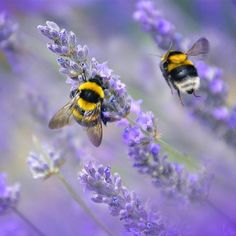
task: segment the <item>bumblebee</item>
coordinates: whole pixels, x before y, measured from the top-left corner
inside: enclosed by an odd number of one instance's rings
[[[104,97],[104,89],[102,85],[102,78],[97,75],[93,78],[91,78],[80,85],[79,85],[77,89],[73,90],[70,95],[71,100],[56,113],[52,118],[49,123],[49,128],[54,129],[60,128],[70,124],[73,119],[78,123],[85,128],[89,138],[93,145],[97,147],[101,144],[102,138],[102,126],[101,109]]]
[[[200,86],[200,79],[197,70],[192,61],[188,59],[188,56],[195,56],[207,54],[209,50],[209,41],[205,38],[199,38],[187,52],[176,51],[170,49],[162,56],[160,66],[163,76],[171,90],[172,95],[173,93],[172,87],[177,90],[178,96],[183,106],[183,102],[181,97],[181,93],[185,93],[192,94],[196,97],[198,97],[195,92]]]

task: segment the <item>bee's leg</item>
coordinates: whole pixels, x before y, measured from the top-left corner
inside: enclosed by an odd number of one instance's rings
[[[172,96],[173,94],[173,90],[170,82],[168,78],[165,78],[166,81],[171,91]]]
[[[196,94],[194,90],[193,93],[193,95],[198,98],[202,97],[201,96]]]
[[[167,82],[167,83],[170,88],[171,92],[172,96],[173,94],[173,90],[169,81],[168,79]]]
[[[180,92],[178,88],[177,90],[178,96],[180,100],[182,105],[184,106],[184,105]]]

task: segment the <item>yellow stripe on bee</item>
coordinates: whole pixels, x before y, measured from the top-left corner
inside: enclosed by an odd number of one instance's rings
[[[84,90],[86,89],[91,90],[98,94],[101,97],[99,98],[104,98],[104,92],[101,86],[100,86],[94,82],[88,82],[90,81],[86,82],[82,84],[79,86],[79,90]]]
[[[84,100],[85,99],[79,98],[77,102],[78,106],[85,111],[92,110],[94,110],[95,109],[97,105],[96,103],[92,103]]]
[[[93,122],[93,121],[97,120],[98,116],[99,115],[97,115],[86,117],[79,112],[78,110],[74,109],[72,113],[74,117],[77,121],[82,121],[80,120],[87,121],[89,124],[89,122]]]
[[[170,63],[168,66],[168,70],[169,72],[178,67],[184,65],[193,65],[193,63],[189,60],[185,60],[184,62],[180,63],[176,64],[178,63]]]
[[[83,119],[83,115],[81,114],[80,113],[78,110],[74,109],[72,113],[75,119],[79,121],[81,121]]]
[[[177,64],[182,63],[187,60],[187,55],[182,53],[183,54],[178,54],[169,56],[169,59],[171,63],[173,63]]]

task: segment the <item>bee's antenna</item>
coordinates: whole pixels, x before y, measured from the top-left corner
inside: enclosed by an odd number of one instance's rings
[[[168,49],[169,52],[171,50],[173,45],[173,40],[172,42],[171,40],[170,45]]]

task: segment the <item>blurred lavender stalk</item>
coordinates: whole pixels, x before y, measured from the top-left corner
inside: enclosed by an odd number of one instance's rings
[[[125,228],[134,235],[147,235],[151,236],[172,235],[180,235],[169,226],[164,224],[163,220],[157,213],[150,210],[145,210],[145,205],[137,195],[137,194],[128,190],[122,183],[122,181],[118,173],[111,175],[110,167],[105,167],[99,164],[98,166],[91,162],[87,163],[89,164],[84,165],[84,169],[79,173],[79,179],[81,183],[85,185],[86,189],[93,192],[92,200],[96,203],[102,203],[108,205],[110,211],[112,216],[116,216],[120,218],[124,223]]]
[[[201,97],[199,100],[189,96],[187,100],[186,105],[189,110],[191,115],[211,130],[217,136],[222,139],[236,151],[236,108],[228,108],[226,99],[228,94],[228,86],[222,79],[222,71],[214,66],[210,66],[203,62],[200,62],[196,64],[201,81],[201,87],[200,91]],[[152,2],[147,0],[139,0],[136,5],[136,9],[133,16],[135,20],[139,22],[144,30],[150,34],[157,45],[160,49],[167,50],[172,42],[172,48],[184,51],[187,49],[186,41],[181,34],[176,31],[174,25],[163,17],[161,15]]]
[[[47,124],[49,120],[49,115],[50,109],[49,104],[47,99],[34,88],[31,87],[33,86],[26,86],[25,91],[25,95],[26,101],[28,105],[30,111],[29,112],[35,120],[36,121],[37,121],[43,125]]]
[[[17,30],[18,26],[17,24],[12,22],[10,18],[4,13],[0,13],[0,47],[4,49],[5,47],[6,49],[9,43],[9,40],[13,33]]]
[[[12,69],[18,69],[19,65],[17,65],[17,62],[18,60],[16,56],[18,52],[18,48],[16,46],[16,40],[14,39],[14,35],[16,32],[18,28],[18,24],[14,22],[13,21],[6,13],[2,12],[1,14],[0,12],[0,52],[2,51],[4,56],[6,57],[8,62],[12,67]],[[1,53],[0,55],[1,57]]]
[[[60,171],[61,166],[64,164],[64,158],[58,152],[48,145],[41,145],[35,136],[33,139],[37,151],[31,152],[29,154],[27,159],[27,163],[30,170],[34,179],[46,179],[53,175],[56,175],[64,186],[71,196],[79,205],[96,223],[107,235],[113,236],[113,233],[97,218],[86,204],[80,197],[69,183],[65,178]]]
[[[27,224],[39,235],[41,236],[45,236],[44,233],[40,232],[42,231],[34,225],[21,211],[17,209],[17,205],[19,201],[20,193],[20,185],[17,183],[11,186],[8,186],[6,182],[6,175],[2,173],[0,173],[0,216],[8,213],[12,211],[13,212],[16,214]]]

